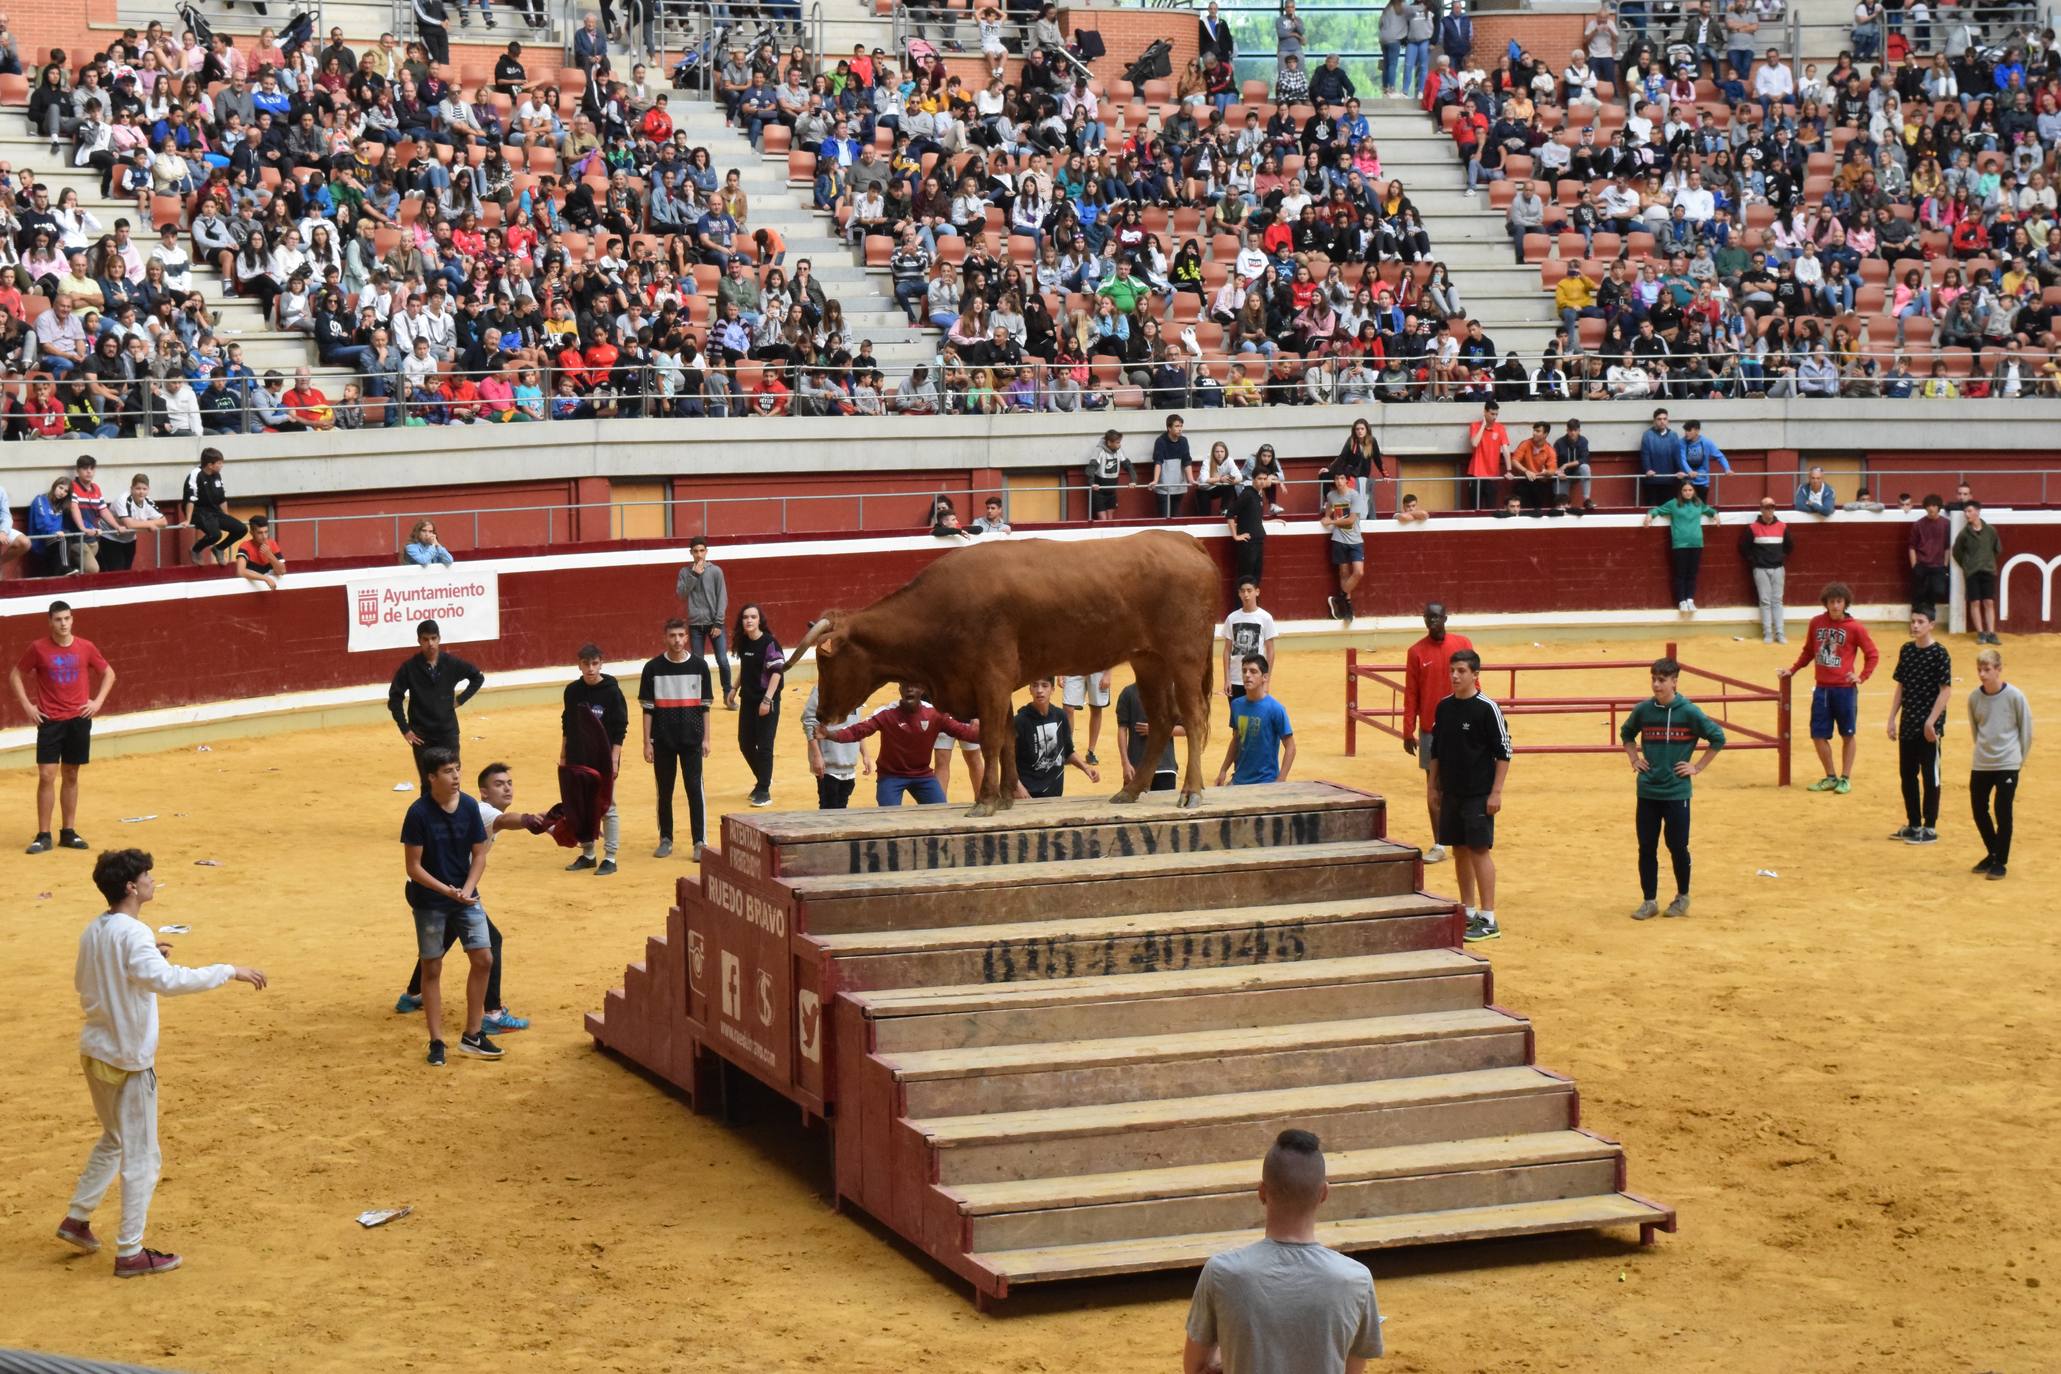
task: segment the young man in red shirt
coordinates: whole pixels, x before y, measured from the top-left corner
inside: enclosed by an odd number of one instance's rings
[[[883,807],[899,807],[905,794],[913,794],[919,804],[943,804],[947,798],[935,775],[932,756],[940,733],[962,741],[979,742],[979,721],[962,723],[924,701],[926,684],[914,681],[899,682],[900,700],[851,725],[818,730],[821,738],[850,745],[877,733],[881,740],[876,767],[876,803]]]
[[[1467,508],[1474,510],[1487,510],[1494,505],[1492,494],[1494,487],[1509,473],[1511,448],[1507,430],[1500,421],[1498,403],[1490,401],[1485,404],[1482,416],[1470,426],[1469,437],[1471,452],[1467,468]]]
[[[1843,795],[1851,792],[1850,777],[1857,755],[1857,689],[1874,673],[1881,655],[1866,627],[1847,613],[1853,595],[1844,583],[1827,584],[1820,598],[1826,610],[1811,619],[1802,650],[1794,663],[1778,675],[1785,680],[1814,659],[1816,667],[1811,714],[1811,737],[1825,775],[1808,789],[1815,792],[1831,791]],[[1840,770],[1834,774],[1831,742],[1835,727],[1844,740]]]
[[[73,612],[67,602],[54,600],[48,611],[49,635],[29,644],[8,675],[15,699],[37,724],[36,746],[38,830],[26,853],[39,854],[53,849],[50,828],[54,802],[62,801],[62,823],[57,846],[82,851],[91,847],[75,830],[79,770],[89,762],[91,723],[115,685],[116,673],[92,643],[73,634]],[[91,690],[90,677],[96,669],[103,675],[97,690]],[[33,695],[24,675],[35,680]]]
[[[1428,735],[1433,728],[1438,702],[1451,693],[1450,660],[1456,652],[1474,649],[1467,637],[1447,632],[1447,610],[1440,601],[1426,604],[1422,615],[1428,634],[1410,647],[1406,655],[1403,733],[1403,750],[1416,758],[1427,779],[1426,799],[1434,841],[1423,857],[1426,863],[1443,862],[1448,856],[1444,846],[1436,842],[1439,822],[1438,810],[1431,784],[1430,752],[1419,748],[1420,735]]]
[[[270,537],[268,516],[255,515],[250,518],[247,537],[235,546],[232,559],[240,576],[248,581],[261,584],[273,590],[278,590],[280,577],[286,573],[286,562],[280,545]]]

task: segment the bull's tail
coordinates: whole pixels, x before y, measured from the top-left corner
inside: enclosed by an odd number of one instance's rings
[[[1206,705],[1213,702],[1214,692],[1214,670],[1218,656],[1215,643],[1212,642],[1209,653],[1205,657],[1202,670],[1201,691],[1203,700]]]

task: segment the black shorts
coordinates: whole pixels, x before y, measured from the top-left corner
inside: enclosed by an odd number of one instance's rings
[[[1998,575],[1991,571],[1966,573],[1964,579],[1965,600],[1972,601],[1992,601],[1998,598]]]
[[[1459,796],[1443,792],[1437,831],[1438,842],[1444,845],[1486,850],[1494,848],[1494,818],[1486,809],[1487,795]]]
[[[1117,504],[1117,490],[1115,484],[1091,483],[1090,490],[1091,511],[1096,513],[1114,509]]]
[[[36,740],[36,762],[40,765],[59,764],[81,766],[89,764],[92,722],[90,717],[81,716],[63,720],[45,720],[38,725]]]
[[[1342,566],[1364,562],[1364,542],[1347,543],[1333,539],[1330,543],[1330,561],[1333,566]]]

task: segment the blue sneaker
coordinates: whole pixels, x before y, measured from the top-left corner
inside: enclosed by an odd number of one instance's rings
[[[514,1032],[529,1029],[530,1020],[516,1015],[505,1009],[498,1011],[486,1013],[483,1018],[482,1027],[484,1031],[499,1034]]]
[[[399,1014],[408,1014],[418,1012],[422,1009],[423,1003],[422,996],[404,993],[398,997],[395,1006],[395,1012]]]

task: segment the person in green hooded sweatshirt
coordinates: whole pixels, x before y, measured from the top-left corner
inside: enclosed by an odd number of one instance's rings
[[[1648,526],[1656,519],[1667,519],[1670,529],[1673,587],[1678,611],[1688,615],[1696,610],[1695,598],[1704,546],[1703,522],[1718,520],[1715,511],[1703,501],[1693,480],[1686,477],[1679,483],[1676,497],[1648,511],[1645,521]]]
[[[1689,915],[1691,870],[1690,837],[1692,779],[1707,768],[1727,742],[1723,729],[1677,690],[1681,666],[1671,657],[1657,659],[1650,668],[1653,696],[1630,709],[1620,730],[1621,741],[1636,776],[1638,861],[1643,903],[1632,915],[1636,921],[1656,916],[1683,917]],[[1664,831],[1678,893],[1663,914],[1658,905],[1658,846]],[[1698,741],[1707,742],[1708,746],[1698,757]]]

